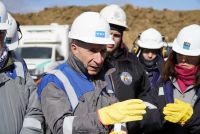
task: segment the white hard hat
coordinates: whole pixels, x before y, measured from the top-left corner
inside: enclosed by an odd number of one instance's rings
[[[123,9],[118,6],[118,5],[113,4],[108,6],[107,6],[103,8],[100,12],[101,15],[111,24],[113,24],[124,27],[125,27],[127,31],[128,29],[126,18],[126,14]]]
[[[184,27],[178,34],[178,35],[174,41],[172,45],[172,50],[176,52],[184,55],[193,56],[199,56],[200,54],[200,25],[194,24],[192,24],[192,25]]]
[[[101,17],[99,13],[95,12],[85,12],[81,14],[74,20],[74,21],[69,32],[69,38],[74,39],[80,40],[84,42],[98,44],[114,44],[114,42],[111,37],[110,32],[110,27],[107,21],[102,17]]]
[[[9,27],[8,23],[7,25],[7,20],[8,16],[7,15],[7,11],[5,6],[2,2],[1,0],[0,3],[0,30],[7,30]]]
[[[159,49],[163,47],[165,43],[163,39],[163,37],[160,33],[160,32],[153,28],[150,28],[141,33],[137,41],[137,44],[140,45],[138,46],[142,48],[153,49]]]
[[[8,21],[7,19],[9,26],[10,24],[10,28],[7,30],[6,39],[6,44],[8,48],[10,51],[16,49],[18,46],[19,42],[19,38],[17,28],[17,24],[15,19],[8,13]]]

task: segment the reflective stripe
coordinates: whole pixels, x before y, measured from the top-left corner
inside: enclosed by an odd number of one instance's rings
[[[15,68],[17,76],[24,78],[25,77],[23,65],[21,62],[14,62],[15,66]]]
[[[73,109],[74,110],[78,104],[78,99],[76,94],[71,84],[66,76],[59,70],[52,70],[52,71],[48,73],[53,74],[62,82],[62,83],[64,86],[66,92],[68,96],[70,102]]]
[[[148,102],[145,102],[144,100],[144,104],[150,109],[156,109],[158,108],[154,105]]]
[[[23,122],[23,127],[29,127],[34,128],[41,129],[41,125],[40,121],[34,118],[25,118]]]
[[[69,117],[65,117],[63,123],[63,134],[72,134],[73,126],[73,121],[76,116],[67,116]]]
[[[164,95],[164,91],[163,87],[159,87],[159,91],[158,96]]]

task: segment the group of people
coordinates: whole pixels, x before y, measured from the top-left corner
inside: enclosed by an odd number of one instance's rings
[[[108,5],[99,12],[85,12],[76,17],[72,24],[68,35],[71,40],[70,45],[70,53],[67,62],[60,65],[43,76],[38,86],[34,82],[31,77],[24,61],[15,51],[17,47],[19,39],[19,26],[13,17],[8,13],[4,4],[0,1],[0,100],[0,117],[3,121],[0,125],[0,134],[70,134],[165,134],[198,134],[200,131],[200,44],[200,25],[194,24],[184,27],[178,34],[173,43],[172,49],[166,61],[164,60],[165,54],[164,45],[167,43],[161,33],[154,28],[150,28],[139,34],[137,39],[134,43],[134,51],[130,53],[123,40],[123,33],[128,29],[126,15],[122,8],[117,5]]]

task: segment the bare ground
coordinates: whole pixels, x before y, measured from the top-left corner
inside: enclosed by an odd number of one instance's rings
[[[125,32],[124,40],[126,44],[127,44],[129,48],[132,46],[133,42],[137,37],[138,34],[144,30],[150,27],[153,27],[160,31],[166,38],[169,42],[173,41],[180,29],[185,26],[196,23],[196,24],[200,24],[200,10],[186,11],[173,11],[165,9],[166,10],[157,10],[150,8],[141,8],[135,7],[132,5],[126,5],[122,7],[126,11],[128,21],[129,31]],[[94,6],[81,7],[77,6],[71,6],[59,8],[58,7],[48,8],[36,13],[20,14],[13,14],[17,21],[18,20],[22,25],[39,24],[47,24],[54,23],[65,24],[69,24],[69,25],[73,22],[74,18],[78,16],[81,13],[85,11],[99,11],[106,5],[98,5]]]

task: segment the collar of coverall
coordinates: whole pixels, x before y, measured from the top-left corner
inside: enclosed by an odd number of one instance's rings
[[[67,62],[69,65],[79,73],[84,74],[89,80],[90,75],[88,74],[87,70],[84,65],[74,54],[70,52],[69,55]]]
[[[97,80],[103,80],[104,78],[104,74],[107,70],[109,68],[105,67],[106,68],[102,67],[102,68],[98,74],[94,76],[89,75],[86,68],[85,68],[83,63],[72,53],[70,51],[69,56],[67,62],[74,70],[81,74],[84,74],[85,77],[84,78],[86,77],[88,80],[92,80],[94,82]]]

